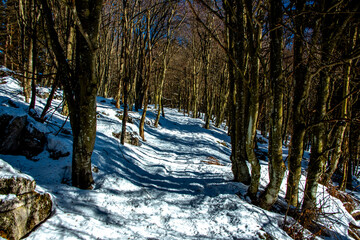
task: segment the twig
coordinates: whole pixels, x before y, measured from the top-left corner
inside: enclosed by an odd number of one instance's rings
[[[56,137],[58,135],[65,125],[69,117],[69,115],[67,115],[67,117],[63,124],[55,135]]]

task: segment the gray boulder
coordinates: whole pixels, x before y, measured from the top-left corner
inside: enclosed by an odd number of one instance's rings
[[[42,194],[35,191],[36,184],[34,180],[32,180],[20,177],[13,177],[11,178],[1,178],[0,181],[0,236],[7,239],[20,239],[29,233],[39,224],[48,218],[51,213],[52,205],[51,197],[48,193]]]
[[[37,129],[29,120],[27,115],[15,116],[4,114],[0,116],[0,154],[4,154],[23,155],[29,158],[37,155],[43,151],[46,141],[45,133]]]

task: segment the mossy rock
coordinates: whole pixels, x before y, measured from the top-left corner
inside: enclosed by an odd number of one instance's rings
[[[10,178],[0,178],[0,195],[7,195],[0,199],[0,237],[7,239],[20,239],[29,233],[38,225],[48,218],[52,210],[52,202],[51,197],[48,193],[42,194],[35,191],[36,183],[34,180],[14,176]]]
[[[9,194],[21,195],[22,194],[35,191],[36,183],[34,180],[32,180],[20,177],[13,177],[11,178],[0,178],[0,194],[6,195]]]
[[[49,215],[51,214],[52,204],[51,198],[49,194],[42,194],[35,192],[31,192],[29,193],[23,194],[14,199],[10,200],[15,204],[12,205],[14,209],[9,209],[9,205],[4,210],[2,207],[7,201],[0,203],[0,232],[3,238],[10,239],[20,239],[24,236],[29,233],[39,224],[48,218]]]

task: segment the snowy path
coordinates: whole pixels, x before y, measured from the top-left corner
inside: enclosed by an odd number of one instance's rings
[[[139,147],[129,145],[121,146],[118,139],[112,136],[112,132],[120,132],[122,122],[116,117],[117,111],[108,99],[98,98],[98,123],[96,143],[92,158],[93,167],[97,167],[100,171],[94,172],[95,188],[91,191],[80,190],[66,184],[70,178],[71,156],[53,160],[49,156],[49,152],[45,151],[37,156],[37,161],[30,161],[21,156],[0,155],[0,159],[4,160],[20,171],[33,177],[37,182],[39,190],[51,192],[55,203],[53,215],[35,231],[29,235],[26,239],[258,239],[265,231],[277,238],[287,239],[286,234],[277,227],[283,216],[264,211],[240,199],[236,193],[247,189],[242,184],[231,182],[232,177],[230,160],[229,138],[224,130],[216,129],[207,130],[202,128],[203,120],[186,117],[172,109],[166,109],[166,118],[161,118],[159,129],[146,124],[145,131],[146,141]],[[5,104],[0,111],[12,111],[5,103],[10,99],[18,105],[16,112],[26,112],[27,108],[20,93],[21,89],[18,81],[8,77],[8,84],[0,86],[0,101]],[[53,138],[58,149],[72,152],[71,136],[63,134]],[[57,127],[62,125],[65,118],[56,109],[47,130],[56,133]],[[140,113],[131,112],[134,124],[128,123],[128,130],[138,132]],[[150,108],[147,118],[148,123],[155,120],[155,112]],[[46,100],[38,98],[37,111],[40,112]],[[222,165],[211,165],[206,162],[216,160]],[[60,105],[60,100],[54,100],[53,107]],[[71,130],[68,122],[64,127]]]
[[[225,131],[203,129],[201,120],[188,118],[173,110],[166,110],[167,117],[161,121],[158,129],[146,125],[146,140],[140,148],[130,145],[120,146],[119,141],[111,136],[112,132],[120,130],[119,121],[114,117],[115,113],[114,109],[99,107],[98,111],[107,113],[108,117],[98,120],[98,134],[92,163],[99,168],[99,173],[93,173],[96,183],[95,190],[91,191],[78,190],[66,185],[52,184],[41,184],[53,193],[57,204],[57,212],[37,231],[30,235],[28,239],[38,239],[43,237],[55,239],[69,238],[80,239],[228,239],[258,239],[263,233],[262,228],[278,237],[286,238],[278,228],[277,217],[264,215],[264,211],[240,200],[234,193],[244,189],[242,185],[231,182],[232,176],[229,159],[230,149],[220,144],[221,141],[230,142]],[[206,164],[210,157],[216,158],[223,166]],[[137,131],[137,120],[134,124],[129,124],[129,129]],[[148,118],[154,120],[155,114],[149,111]],[[134,118],[139,118],[139,114],[131,113]]]
[[[275,239],[290,239],[281,228],[284,216],[263,210],[239,198],[236,193],[246,194],[246,186],[231,181],[232,176],[230,159],[230,140],[224,130],[215,128],[208,130],[202,128],[203,120],[186,117],[172,109],[165,109],[167,118],[161,118],[159,129],[145,125],[146,141],[139,147],[128,145],[122,146],[112,133],[121,131],[121,122],[116,116],[118,110],[111,104],[112,100],[99,97],[97,110],[99,114],[95,147],[92,158],[93,167],[99,168],[93,174],[95,182],[94,190],[80,190],[69,185],[71,162],[71,156],[61,158],[57,160],[51,160],[48,150],[43,152],[32,161],[20,156],[0,155],[0,165],[7,169],[15,168],[22,173],[32,176],[38,184],[37,191],[47,191],[54,197],[54,214],[30,235],[26,239],[265,239],[265,232]],[[28,106],[24,101],[19,81],[9,77],[6,84],[0,85],[0,113],[19,114],[26,114]],[[333,219],[329,223],[333,228],[336,239],[348,239],[347,229],[349,221],[355,221],[346,211],[338,200],[328,197],[325,188],[321,187],[318,192],[322,197],[326,196],[327,202],[318,202],[319,206],[329,205],[326,209]],[[53,101],[53,114],[49,124],[40,126],[46,131],[55,133],[66,119],[56,108],[60,103],[59,99]],[[61,134],[51,139],[58,150],[72,151],[71,135]],[[138,132],[140,113],[130,112],[135,123],[127,125],[128,131]],[[268,183],[267,163],[262,161],[261,180],[262,189]],[[156,112],[150,107],[147,117],[147,122],[154,122]],[[41,111],[47,99],[37,98],[37,113]],[[280,195],[284,198],[286,178],[284,179]],[[267,150],[267,143],[259,144],[260,149]],[[219,165],[208,164],[209,161],[218,161]],[[11,107],[9,101],[15,104],[18,108]],[[65,128],[70,130],[70,125],[67,121]],[[42,87],[39,91],[50,91]],[[302,186],[306,177],[302,177]],[[286,158],[287,149],[283,150]]]
[[[229,160],[230,148],[219,143],[226,142],[228,146],[230,140],[225,131],[217,129],[207,130],[202,128],[203,120],[186,117],[174,110],[166,109],[166,118],[161,118],[159,129],[146,125],[145,130],[146,141],[139,147],[129,145],[121,146],[118,139],[112,137],[112,132],[118,132],[121,128],[120,120],[115,116],[117,112],[106,98],[98,104],[99,117],[96,143],[92,160],[94,165],[100,170],[94,174],[95,188],[91,191],[80,190],[60,182],[70,178],[71,157],[67,157],[56,160],[50,159],[47,151],[38,156],[39,161],[33,162],[18,156],[0,156],[19,170],[34,177],[42,188],[53,195],[55,204],[55,214],[26,239],[234,239],[258,239],[265,231],[277,237],[286,238],[285,233],[278,229],[278,223],[282,218],[276,214],[268,213],[241,200],[235,193],[245,190],[245,186],[232,182],[231,164]],[[59,145],[71,152],[71,140],[69,136],[58,137]],[[141,113],[130,113],[135,120],[134,124],[128,124],[128,130],[138,131],[138,125]],[[148,121],[153,121],[156,113],[149,110]],[[222,165],[211,165],[207,163],[215,158]],[[57,121],[62,122],[60,114]]]

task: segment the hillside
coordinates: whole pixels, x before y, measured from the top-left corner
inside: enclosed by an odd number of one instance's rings
[[[188,117],[174,109],[165,108],[166,117],[161,119],[159,128],[152,127],[156,112],[150,105],[145,128],[145,141],[141,141],[141,147],[127,144],[123,147],[113,133],[118,133],[121,129],[121,120],[117,117],[119,113],[113,104],[113,100],[98,97],[97,111],[98,115],[96,143],[92,158],[95,184],[93,190],[80,190],[70,185],[72,140],[69,120],[65,123],[63,132],[59,130],[67,119],[60,114],[61,100],[54,100],[47,120],[44,124],[34,123],[46,133],[53,146],[47,146],[43,152],[29,160],[25,156],[0,155],[0,168],[27,174],[37,181],[39,190],[50,192],[55,203],[53,215],[25,239],[270,239],[291,239],[282,229],[285,217],[282,213],[269,212],[249,203],[245,195],[247,186],[232,181],[230,154],[230,140],[226,130],[213,127],[209,130],[203,128],[203,120]],[[318,203],[324,212],[323,224],[331,227],[327,237],[322,236],[319,238],[338,239],[351,239],[348,235],[348,222],[357,222],[348,214],[340,201],[328,195],[325,187],[321,186],[318,193],[322,196]],[[11,77],[3,77],[0,86],[0,113],[26,114],[28,105],[24,102],[19,81]],[[127,131],[137,133],[141,112],[129,112],[134,123],[128,123]],[[268,181],[267,170],[267,161],[261,161],[261,190],[265,187]],[[49,148],[71,154],[55,160],[50,157]],[[40,113],[47,100],[37,97],[36,112]],[[279,200],[280,206],[285,193],[285,178]],[[266,152],[267,144],[259,144],[259,149]],[[47,88],[39,88],[39,92],[49,92]],[[288,150],[284,147],[284,160]],[[305,185],[303,176],[301,186]],[[294,221],[287,217],[290,224]]]

